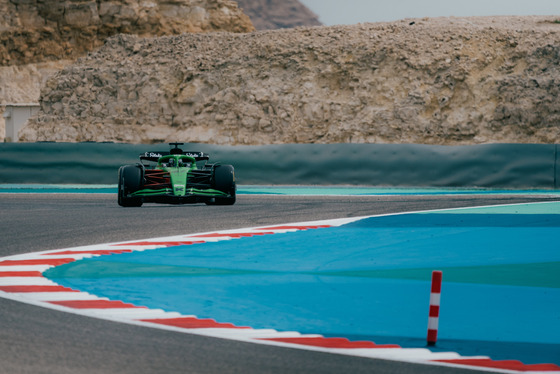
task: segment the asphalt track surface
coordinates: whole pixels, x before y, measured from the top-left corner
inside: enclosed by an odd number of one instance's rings
[[[473,373],[473,370],[412,364],[275,347],[192,335],[117,323],[51,310],[0,298],[0,374],[35,373],[331,373]],[[558,197],[532,196],[354,196],[344,197],[239,195],[237,205],[226,207],[198,205],[176,206],[147,204],[141,208],[120,208],[114,195],[48,194],[0,194],[0,228],[2,235],[0,256],[110,242],[284,223],[433,209],[558,200]]]

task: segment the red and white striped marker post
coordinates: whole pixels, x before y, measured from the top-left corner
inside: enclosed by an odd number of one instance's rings
[[[428,324],[427,341],[427,346],[435,346],[437,339],[439,316],[440,303],[441,295],[442,275],[442,271],[437,270],[432,272],[432,280],[430,298],[430,303]]]

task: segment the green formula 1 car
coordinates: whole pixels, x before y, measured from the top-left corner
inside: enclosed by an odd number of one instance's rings
[[[186,152],[178,147],[184,143],[170,143],[173,148],[168,152],[146,152],[140,155],[140,163],[120,167],[118,174],[118,205],[125,207],[138,207],[145,203],[185,204],[190,203],[205,203],[209,205],[233,205],[236,200],[236,187],[233,166],[216,163],[209,163],[209,156],[201,152]]]

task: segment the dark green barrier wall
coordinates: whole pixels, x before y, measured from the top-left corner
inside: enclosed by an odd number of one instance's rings
[[[514,144],[501,144],[462,146],[436,146],[405,144],[305,144],[254,146],[219,146],[203,144],[190,144],[182,147],[186,150],[201,151],[211,154],[211,160],[235,165],[238,184],[327,185],[361,185],[415,187],[468,187],[558,189],[560,182],[558,145]],[[120,165],[138,162],[138,155],[145,151],[162,151],[170,149],[167,145],[139,145],[104,143],[0,143],[0,183],[60,183],[117,184],[117,171]]]

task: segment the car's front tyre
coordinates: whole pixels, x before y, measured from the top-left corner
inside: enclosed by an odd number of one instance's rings
[[[142,199],[138,197],[130,197],[129,194],[139,190],[142,185],[142,172],[141,168],[135,165],[125,165],[120,168],[118,174],[118,205],[125,207],[140,207],[142,204]]]
[[[236,189],[234,169],[233,165],[219,165],[214,168],[213,179],[213,188],[228,194],[228,197],[217,197],[213,199],[214,200],[206,203],[209,205],[231,205],[235,204],[236,200]]]

